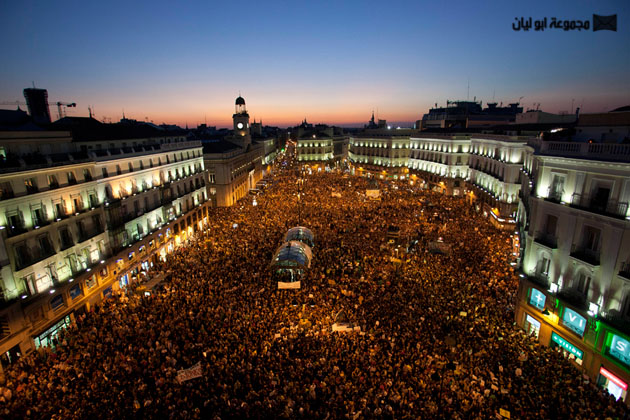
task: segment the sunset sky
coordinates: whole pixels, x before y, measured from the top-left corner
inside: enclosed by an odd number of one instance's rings
[[[157,2],[25,1],[4,1],[0,7],[1,36],[0,102],[24,100],[22,90],[33,85],[48,89],[50,101],[76,102],[78,106],[67,115],[88,116],[88,106],[93,106],[97,119],[120,120],[123,110],[128,118],[192,126],[205,122],[221,127],[229,125],[239,91],[245,99],[250,115],[270,125],[295,125],[305,118],[310,122],[359,125],[365,123],[373,110],[392,123],[414,122],[436,103],[443,106],[446,100],[466,99],[469,80],[471,99],[511,103],[523,96],[522,105],[528,109],[538,103],[547,112],[570,111],[572,101],[585,112],[603,112],[630,103],[630,13],[628,1],[483,1],[405,1],[307,1]],[[516,17],[592,21],[593,13],[604,15],[617,14],[618,32],[547,29],[543,31],[515,31],[512,27]],[[51,106],[51,115],[57,117],[57,106]]]

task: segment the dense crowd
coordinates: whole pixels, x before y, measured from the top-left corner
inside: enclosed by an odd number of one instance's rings
[[[512,251],[510,234],[497,231],[463,199],[443,196],[404,181],[384,181],[316,171],[310,174],[296,171],[290,164],[277,166],[273,182],[257,199],[257,207],[247,198],[231,208],[211,209],[209,228],[153,269],[166,275],[165,289],[157,294],[130,293],[113,297],[78,320],[59,337],[55,349],[40,349],[11,366],[0,379],[0,415],[9,418],[130,418],[215,419],[241,418],[402,419],[499,419],[501,409],[518,419],[627,419],[627,408],[589,380],[555,350],[542,345],[514,324],[514,300],[519,282],[509,263]],[[287,229],[300,224],[308,227],[316,234],[312,265],[302,279],[300,290],[277,290],[269,264]],[[333,333],[331,328],[339,312],[361,331]],[[178,383],[177,371],[201,363],[202,377]],[[433,253],[430,246],[439,239],[450,246],[450,253]],[[366,198],[366,189],[380,189],[381,201]],[[388,243],[387,231],[394,226],[399,238]]]

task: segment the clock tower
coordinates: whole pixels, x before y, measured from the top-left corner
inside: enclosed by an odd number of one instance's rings
[[[243,143],[245,148],[250,141],[250,135],[249,116],[246,109],[245,100],[240,96],[236,99],[235,106],[235,112],[233,116],[233,124],[234,136],[237,138],[242,138]]]

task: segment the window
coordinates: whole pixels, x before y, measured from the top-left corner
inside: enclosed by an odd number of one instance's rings
[[[46,219],[45,215],[44,208],[37,208],[32,210],[32,216],[33,224],[36,226],[40,226],[46,223]]]
[[[101,232],[103,230],[102,228],[101,219],[99,215],[96,215],[92,216],[92,222],[94,227],[97,232]]]
[[[89,197],[89,199],[90,207],[93,208],[98,206],[98,200],[96,194],[92,193],[90,193],[88,197]]]
[[[601,232],[600,230],[591,226],[587,226],[584,228],[583,243],[583,248],[588,251],[597,252],[599,247]]]
[[[77,184],[77,179],[76,181],[75,175],[73,171],[69,171],[71,172],[67,172],[67,176],[68,182],[69,185],[73,185]]]
[[[62,306],[64,302],[63,301],[63,296],[60,294],[50,300],[50,304],[52,309],[55,310]]]
[[[73,198],[73,200],[74,208],[76,213],[81,212],[83,209],[83,204],[81,196]]]
[[[56,252],[55,251],[47,235],[45,235],[38,238],[39,245],[40,249],[40,256],[43,257],[52,255]]]
[[[597,211],[605,211],[607,208],[608,201],[610,194],[610,188],[606,187],[598,186],[594,192],[590,204],[591,208]]]
[[[70,232],[69,231],[67,227],[66,227],[59,229],[60,240],[61,246],[61,250],[63,250],[73,246],[73,240]]]
[[[79,284],[76,284],[76,285],[71,288],[70,287],[69,294],[71,299],[74,299],[83,295],[81,288]]]
[[[36,193],[38,192],[38,188],[37,183],[35,178],[28,178],[24,180],[24,183],[26,188],[27,194],[31,194]]]
[[[54,203],[55,215],[57,219],[60,219],[66,216],[66,212],[64,206],[62,202]]]
[[[83,170],[83,173],[84,179],[87,183],[88,182],[93,180],[92,175],[90,170],[86,168],[86,169]]]
[[[128,163],[129,172],[133,172],[134,170],[133,163],[131,162]]]
[[[579,274],[576,284],[576,290],[581,294],[585,296],[589,295],[588,294],[589,288],[590,288],[591,278],[590,274],[587,273],[583,271]]]
[[[0,200],[8,199],[14,197],[14,195],[11,184],[10,182],[4,182],[0,183]]]
[[[557,225],[557,217],[553,215],[547,215],[547,219],[546,223],[545,232],[548,235],[553,236],[555,237]]]
[[[16,260],[16,266],[20,269],[28,265],[31,259],[29,250],[25,243],[16,244],[14,249]]]
[[[543,255],[539,261],[536,272],[537,274],[545,277],[545,279],[548,275],[550,263],[550,260],[547,255]]]
[[[142,171],[144,168],[144,164],[142,160],[139,161],[139,166]]]
[[[122,171],[120,165],[116,165],[116,169],[117,175],[121,175],[122,173]]]
[[[56,175],[52,174],[50,175],[48,175],[48,180],[49,188],[51,189],[55,189],[59,187],[59,185]]]
[[[86,283],[85,283],[87,288],[90,289],[97,285],[96,274],[94,274],[86,279]]]
[[[108,172],[107,168],[103,167],[102,170],[102,174],[103,178],[107,178],[108,176]]]

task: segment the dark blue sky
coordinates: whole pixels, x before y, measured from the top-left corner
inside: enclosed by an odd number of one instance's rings
[[[314,122],[349,123],[366,121],[373,109],[389,121],[414,121],[436,102],[466,98],[469,79],[471,99],[511,102],[522,96],[525,108],[539,102],[545,111],[570,111],[572,99],[587,112],[599,112],[630,103],[630,20],[629,1],[558,1],[516,2],[507,1],[391,2],[344,1],[330,2],[186,2],[182,6],[173,2],[66,2],[34,1],[4,2],[0,12],[1,34],[0,101],[22,100],[22,89],[34,83],[49,90],[49,99],[78,102],[72,115],[87,115],[87,105],[93,105],[98,118],[120,119],[123,108],[127,117],[191,125],[205,121],[219,126],[229,124],[235,96],[242,92],[251,114],[269,124],[292,125],[305,117]],[[592,14],[618,14],[618,31],[513,31],[514,17],[592,20]]]

